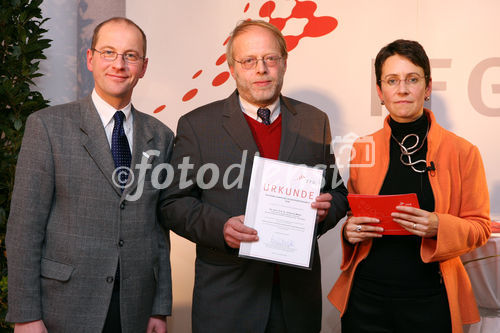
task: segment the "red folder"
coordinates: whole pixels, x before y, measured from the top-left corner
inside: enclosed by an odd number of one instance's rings
[[[353,216],[358,217],[371,217],[378,218],[380,222],[371,225],[385,228],[381,235],[413,235],[392,219],[391,213],[397,212],[396,206],[409,206],[419,208],[418,200],[415,193],[409,193],[411,194],[389,195],[369,195],[349,194],[348,199]]]

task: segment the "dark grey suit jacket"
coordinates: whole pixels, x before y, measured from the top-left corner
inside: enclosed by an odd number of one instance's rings
[[[90,97],[68,104],[51,107],[32,114],[28,119],[16,171],[16,177],[6,237],[9,276],[7,321],[22,322],[42,319],[50,332],[101,332],[111,297],[117,264],[120,263],[120,302],[123,332],[145,332],[150,315],[169,315],[171,311],[171,277],[169,255],[169,240],[161,230],[157,217],[157,204],[162,192],[151,185],[151,169],[146,173],[144,191],[138,201],[126,201],[125,196],[137,189],[138,173],[134,168],[134,183],[122,192],[110,179],[115,167],[101,120]],[[159,121],[132,108],[134,130],[132,166],[140,163],[144,151],[152,149],[159,150],[161,155],[150,157],[152,167],[169,161],[173,144],[173,132]]]
[[[184,177],[180,172],[176,173],[173,184],[167,189],[167,199],[161,208],[168,225],[173,231],[197,244],[197,253],[192,315],[193,332],[264,332],[269,314],[275,264],[239,258],[237,252],[226,245],[223,236],[223,226],[230,217],[244,214],[254,155],[258,150],[250,129],[240,108],[237,91],[228,98],[199,108],[181,117],[178,124],[176,143],[171,163],[176,167],[186,156],[193,166]],[[331,134],[327,115],[310,105],[281,96],[282,130],[279,160],[314,166],[318,164],[334,165],[334,156],[330,152]],[[322,302],[320,258],[316,243],[312,270],[283,266],[279,267],[280,284],[284,314],[289,332],[319,332],[321,325]],[[331,193],[333,198],[328,217],[318,225],[318,236],[333,227],[347,213],[347,191],[339,175],[334,173],[332,168],[328,168],[326,175],[326,186],[322,191]],[[243,151],[248,151],[245,167],[242,188],[224,189],[222,176],[230,165],[241,163]],[[197,185],[196,176],[200,167],[207,163],[215,163],[220,170],[219,181],[211,189],[203,189]],[[239,171],[233,171],[225,182],[229,184],[234,183]],[[181,177],[193,183],[189,186],[180,189]],[[206,185],[211,179],[212,173],[206,172],[203,181]],[[332,178],[340,182],[339,186],[332,188]]]

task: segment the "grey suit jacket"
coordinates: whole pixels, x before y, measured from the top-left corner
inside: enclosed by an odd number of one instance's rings
[[[175,175],[173,183],[167,190],[167,198],[161,209],[167,224],[173,231],[197,244],[197,253],[192,315],[193,332],[264,332],[269,314],[275,264],[239,258],[236,251],[227,246],[223,237],[223,226],[230,217],[244,214],[254,154],[259,151],[240,107],[236,91],[228,98],[199,108],[181,117],[178,123],[176,142],[171,163],[176,167],[186,157],[193,166],[184,176],[179,172]],[[279,156],[280,160],[313,166],[318,164],[333,165],[335,160],[330,151],[331,134],[327,115],[310,105],[281,96],[282,132]],[[321,325],[321,275],[319,254],[316,245],[312,271],[286,266],[279,266],[280,284],[284,314],[289,332],[319,332]],[[334,173],[334,168],[328,168],[326,175],[326,185],[322,191],[331,193],[333,198],[328,217],[317,226],[319,236],[331,228],[347,213],[347,191],[339,175]],[[230,165],[241,164],[243,151],[247,151],[242,187],[228,190],[223,187],[223,175]],[[219,167],[219,179],[213,188],[205,189],[197,184],[196,177],[201,166],[207,163],[213,163]],[[232,184],[238,176],[238,171],[231,172],[225,183]],[[213,173],[206,172],[202,181],[206,184],[210,182]],[[179,186],[182,178],[193,183],[187,187]],[[340,182],[339,186],[332,188],[332,179]]]
[[[8,285],[8,322],[23,322],[42,319],[50,332],[101,332],[111,297],[117,264],[120,263],[120,303],[123,332],[145,332],[150,315],[169,315],[171,311],[171,279],[168,238],[161,229],[157,217],[157,204],[163,192],[151,186],[151,168],[146,174],[143,194],[137,201],[125,201],[126,195],[134,192],[138,185],[138,171],[134,169],[134,182],[122,193],[112,180],[114,164],[101,120],[90,97],[68,104],[51,107],[32,114],[28,119],[16,171],[16,178],[6,236],[9,278]],[[152,149],[159,150],[161,155],[149,157],[152,167],[169,161],[173,144],[173,132],[159,121],[132,108],[134,130],[132,167],[141,161],[144,151]]]

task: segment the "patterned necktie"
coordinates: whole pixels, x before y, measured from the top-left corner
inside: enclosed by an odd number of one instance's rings
[[[115,122],[112,134],[112,138],[111,149],[113,159],[115,164],[115,168],[120,170],[116,173],[117,177],[118,183],[123,191],[129,175],[129,170],[131,162],[131,155],[130,148],[123,126],[123,121],[125,117],[124,113],[121,111],[117,111],[113,117]]]
[[[257,110],[257,114],[262,120],[262,121],[265,125],[269,125],[271,124],[270,119],[270,115],[271,113],[269,109],[267,108],[260,108]]]

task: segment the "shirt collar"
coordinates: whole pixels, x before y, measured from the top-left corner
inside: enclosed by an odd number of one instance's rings
[[[240,94],[239,97],[240,106],[243,112],[244,113],[253,119],[257,120],[258,122],[262,122],[262,120],[257,114],[257,110],[260,108],[243,99]],[[280,113],[280,98],[278,97],[274,102],[264,107],[269,109],[271,113],[270,118],[271,123],[276,119],[277,119]]]
[[[99,96],[94,87],[91,97],[99,115],[104,127],[105,127],[112,121],[113,117],[117,110],[106,102]],[[131,108],[132,106],[130,101],[124,108],[120,109],[125,115],[125,122],[130,119],[131,113]]]

